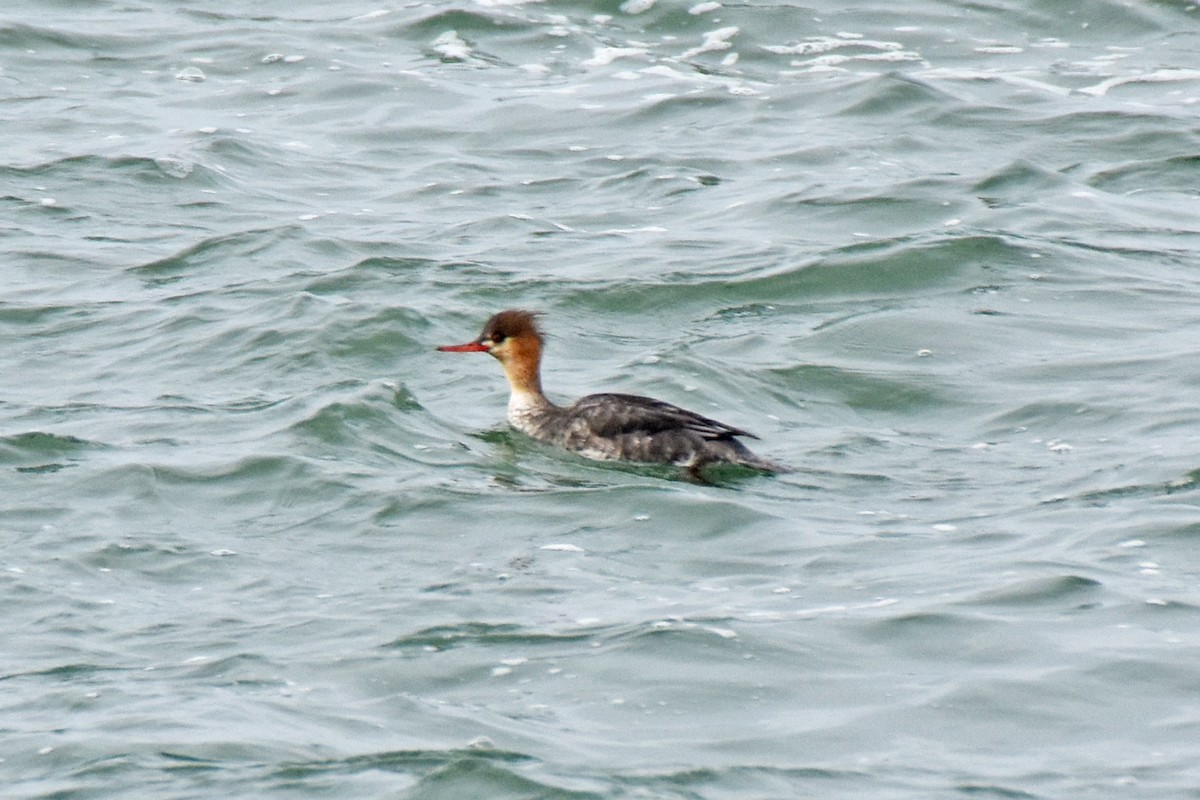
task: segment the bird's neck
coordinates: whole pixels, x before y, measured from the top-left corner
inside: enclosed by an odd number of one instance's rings
[[[503,365],[511,390],[509,405],[510,409],[516,407],[528,409],[545,407],[550,405],[542,390],[540,376],[541,347],[539,342],[533,341],[521,345]]]

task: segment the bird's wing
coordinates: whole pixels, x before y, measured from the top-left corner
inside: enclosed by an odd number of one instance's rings
[[[705,439],[716,440],[742,436],[757,438],[753,434],[662,401],[635,395],[607,393],[587,396],[577,401],[571,409],[573,413],[585,421],[597,435],[612,436],[637,432],[651,434],[667,430],[684,429],[695,432]]]

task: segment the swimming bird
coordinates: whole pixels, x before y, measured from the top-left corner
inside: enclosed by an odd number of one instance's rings
[[[540,370],[544,339],[534,313],[516,308],[495,313],[486,323],[480,336],[469,343],[437,347],[442,352],[486,352],[502,364],[511,390],[507,408],[507,421],[516,429],[536,439],[594,459],[671,464],[685,467],[693,478],[700,478],[700,470],[709,464],[731,463],[769,472],[787,471],[783,466],[756,456],[737,437],[759,438],[753,434],[660,400],[630,394],[606,393],[588,395],[568,406],[554,405],[542,391]]]

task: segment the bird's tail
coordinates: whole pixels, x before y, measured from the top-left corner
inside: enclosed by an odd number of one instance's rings
[[[740,459],[735,462],[743,466],[762,471],[777,474],[781,474],[795,472],[794,468],[779,462],[759,457],[751,453],[750,457]]]
[[[794,469],[784,464],[758,456],[736,439],[729,439],[730,451],[725,457],[732,463],[762,471],[776,474],[793,472]]]

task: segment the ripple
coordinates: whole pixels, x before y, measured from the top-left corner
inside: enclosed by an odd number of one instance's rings
[[[168,256],[131,267],[127,271],[155,285],[170,283],[201,272],[204,267],[217,265],[230,260],[252,259],[294,237],[301,230],[293,225],[272,228],[256,229],[207,237]]]
[[[1067,604],[1074,608],[1089,606],[1097,603],[1104,584],[1094,579],[1076,575],[1061,575],[1012,581],[1002,588],[988,590],[980,593],[969,602],[973,605],[1008,607],[1041,606],[1060,606]]]
[[[107,449],[106,445],[69,435],[62,435],[39,431],[32,431],[0,437],[0,464],[12,466],[19,472],[32,473],[51,473],[79,463],[90,453]]]
[[[524,3],[501,0],[353,8],[303,0],[244,9],[135,4],[40,3],[34,23],[1,24],[0,121],[15,131],[0,167],[4,397],[0,397],[0,510],[11,531],[0,559],[0,603],[6,611],[5,789],[14,795],[234,796],[858,797],[1182,795],[1195,786],[1196,491],[1197,285],[1195,25],[1185,3],[1104,4],[1105,15],[1003,4]],[[803,467],[800,475],[698,486],[646,468],[589,463],[535,446],[503,424],[504,381],[491,362],[450,366],[433,351],[506,306],[532,306],[553,315],[547,377],[558,398],[609,388],[659,396],[761,433],[766,454]]]

